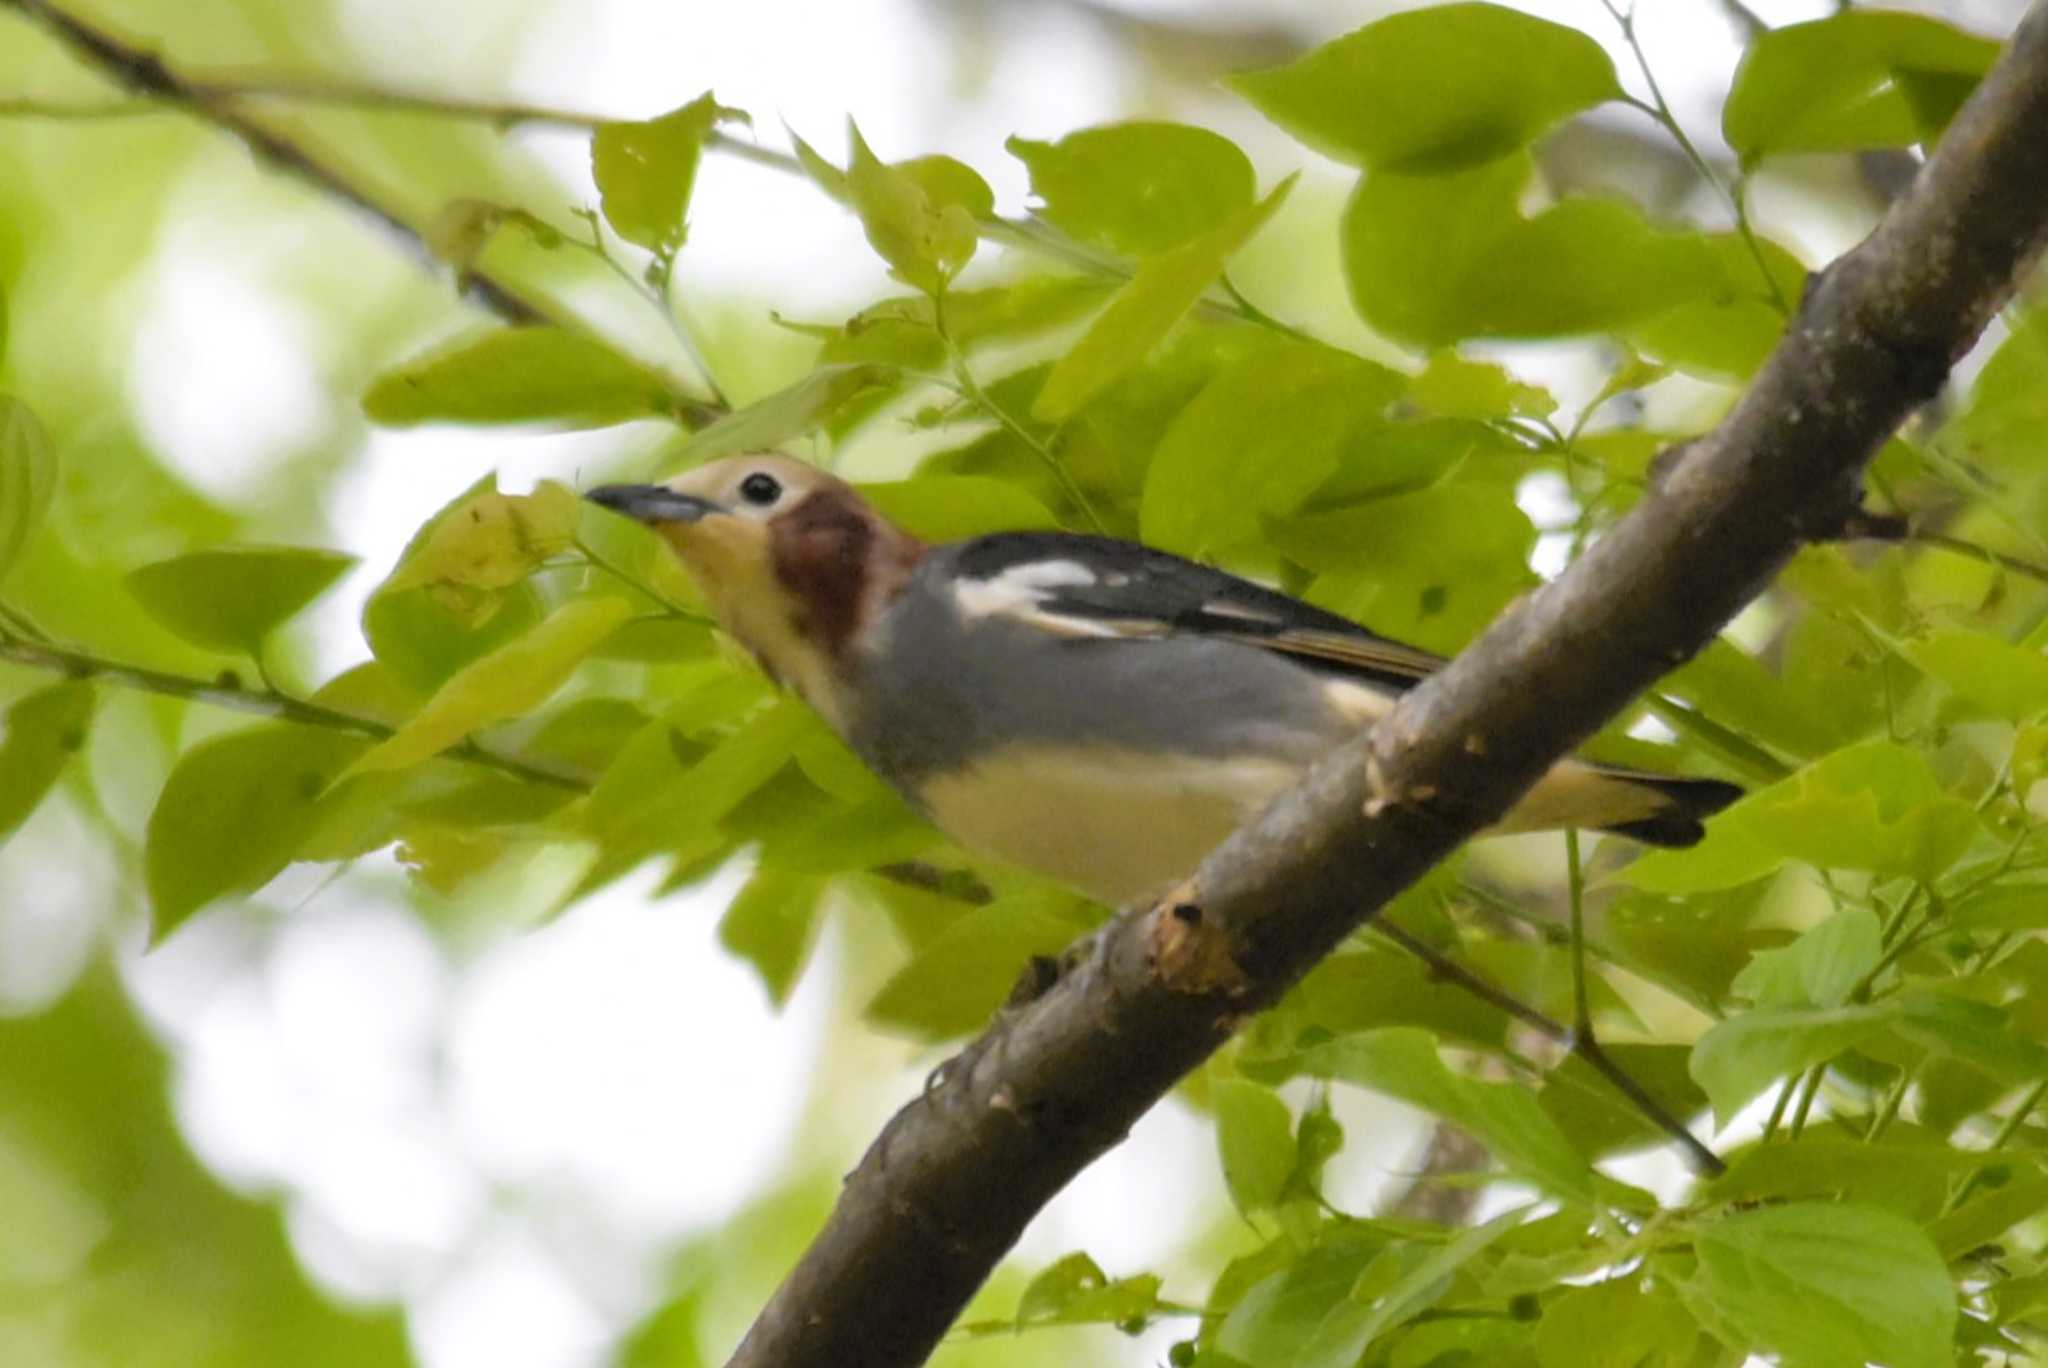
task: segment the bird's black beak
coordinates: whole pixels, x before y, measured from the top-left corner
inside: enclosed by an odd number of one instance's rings
[[[709,514],[722,511],[717,504],[694,496],[677,493],[663,486],[647,484],[618,484],[595,488],[584,494],[586,499],[643,523],[652,524],[697,521]]]

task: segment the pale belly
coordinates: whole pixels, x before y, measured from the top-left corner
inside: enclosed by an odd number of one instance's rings
[[[970,770],[930,779],[918,791],[935,824],[967,849],[1041,874],[1115,907],[1160,892],[1193,872],[1203,857],[1265,804],[1300,778],[1301,770],[1286,762],[1263,758],[1221,759],[1110,754],[1048,746],[1019,746],[984,757]]]

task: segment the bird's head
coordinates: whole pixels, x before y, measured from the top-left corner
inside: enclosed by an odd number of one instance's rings
[[[797,689],[829,718],[836,720],[837,684],[864,630],[888,603],[924,551],[923,544],[884,519],[848,484],[825,472],[783,455],[753,454],[713,461],[660,484],[603,486],[585,497],[650,527],[676,551],[723,627],[753,653],[771,674]]]

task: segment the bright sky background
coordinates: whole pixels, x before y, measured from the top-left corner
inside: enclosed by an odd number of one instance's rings
[[[895,1104],[912,1096],[936,1058],[871,1032],[847,1014],[846,976],[867,973],[834,928],[792,1004],[774,1014],[751,971],[716,948],[714,921],[736,873],[690,897],[651,901],[652,878],[626,881],[543,928],[514,932],[504,907],[485,908],[500,929],[448,948],[395,903],[396,867],[372,861],[330,885],[294,870],[262,901],[289,914],[259,935],[246,918],[208,916],[132,966],[131,983],[178,1058],[177,1111],[203,1158],[238,1188],[286,1193],[295,1247],[320,1279],[345,1295],[406,1298],[427,1368],[576,1368],[596,1364],[657,1295],[659,1256],[682,1236],[741,1207],[783,1168],[821,1048]],[[1014,131],[1041,138],[1139,111],[1218,126],[1251,149],[1267,184],[1295,166],[1325,166],[1222,93],[1201,100],[1149,83],[1078,9],[1051,3],[987,7],[998,32],[972,85],[949,83],[948,6],[910,0],[674,4],[674,0],[563,0],[531,26],[510,66],[473,57],[464,34],[489,20],[490,1],[347,0],[357,52],[334,54],[337,72],[359,65],[390,83],[638,117],[668,109],[707,89],[754,114],[762,140],[780,145],[782,120],[830,152],[849,113],[886,158],[944,150],[983,171],[1007,211],[1023,209],[1024,174],[1001,144]],[[198,185],[138,289],[133,393],[146,435],[200,486],[230,499],[245,493],[320,425],[332,396],[312,319],[270,283],[296,248],[291,215],[241,215]],[[803,318],[833,318],[884,291],[884,276],[853,224],[804,184],[727,159],[709,158],[700,177],[683,281]],[[491,467],[509,489],[568,474],[613,437],[509,436],[435,429],[376,435],[330,512],[364,569],[320,608],[322,670],[360,657],[359,605],[419,521]],[[1158,1265],[1222,1199],[1207,1126],[1170,1102],[1043,1216],[1024,1241],[1031,1262],[1086,1247],[1113,1275]],[[1705,145],[1739,45],[1714,0],[1642,0],[1641,33],[1670,99]],[[1407,1157],[1414,1130],[1353,1096],[1348,1150],[1335,1194],[1357,1210]],[[1143,0],[1129,10],[1282,22],[1315,39],[1337,36],[1389,7],[1318,0],[1201,4]],[[561,176],[563,203],[593,203],[581,139],[524,131],[514,135]],[[1596,0],[1542,0],[1521,6],[1608,40],[1631,87],[1635,70]],[[1828,0],[1752,1],[1773,24],[1825,14]],[[829,1139],[849,1166],[885,1113],[880,1108]],[[1132,1343],[1129,1363],[1156,1363],[1175,1332]],[[1802,224],[1814,250],[1838,250],[1840,227]],[[58,962],[71,952],[54,924],[34,941]]]

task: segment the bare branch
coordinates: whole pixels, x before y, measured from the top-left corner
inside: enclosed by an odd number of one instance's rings
[[[1726,422],[1690,447],[1637,508],[1558,578],[1517,606],[1444,671],[1406,696],[1389,720],[1333,756],[1215,854],[1166,902],[1122,912],[1039,1000],[1006,1015],[885,1128],[849,1181],[825,1229],[761,1314],[731,1363],[756,1368],[872,1368],[920,1363],[1029,1220],[1081,1168],[1118,1141],[1155,1100],[1395,894],[1508,807],[1540,774],[1663,674],[1698,651],[1806,541],[1834,535],[1854,513],[1862,468],[1899,422],[1935,392],[2048,237],[2048,11],[2035,9],[1918,179],[1869,239],[1818,278],[1784,339]]]

